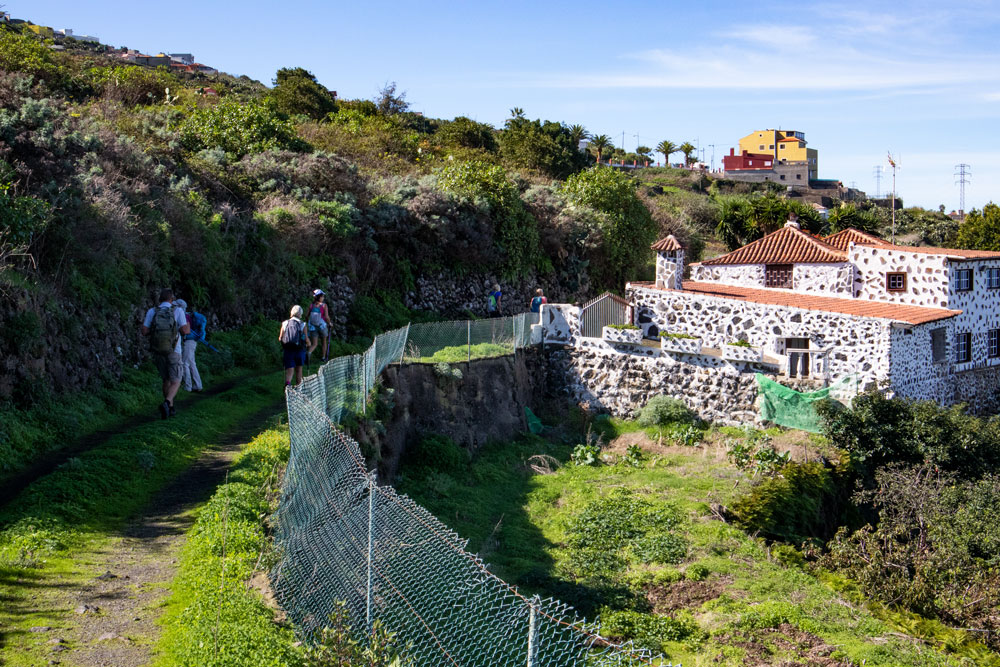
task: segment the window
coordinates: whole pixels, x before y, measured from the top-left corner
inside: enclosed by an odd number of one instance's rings
[[[992,329],[988,331],[988,357],[995,358],[1000,357],[1000,329]]]
[[[769,149],[772,150],[774,149],[774,145],[772,143],[770,146],[769,144]]]
[[[959,363],[969,362],[971,359],[971,333],[967,332],[957,334],[956,345],[956,362]]]
[[[762,144],[763,145],[759,145],[759,150],[764,150],[764,145]]]
[[[780,180],[785,180],[785,175],[783,174],[781,175],[780,176]]]
[[[902,272],[895,272],[891,273],[886,273],[886,290],[890,292],[902,292],[906,290],[906,273]]]
[[[801,180],[801,174],[796,174],[796,178],[797,180]]]
[[[960,269],[956,271],[956,291],[969,291],[973,289],[972,269]]]
[[[765,266],[765,287],[774,288],[787,288],[789,289],[793,287],[793,265],[789,264],[774,264]]]
[[[931,330],[932,362],[936,363],[945,361],[946,355],[946,329],[943,327]]]
[[[987,287],[990,289],[995,289],[1000,288],[1000,268],[991,268],[987,270]]]
[[[786,148],[786,144],[782,143],[780,146],[780,149],[784,149]]]

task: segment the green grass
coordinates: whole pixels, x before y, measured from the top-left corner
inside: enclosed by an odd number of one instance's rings
[[[904,636],[905,620],[866,607],[864,600],[847,597],[821,573],[813,573],[791,546],[771,545],[713,517],[710,504],[730,505],[750,480],[721,456],[696,447],[690,454],[646,455],[640,465],[563,466],[550,475],[532,473],[529,458],[540,453],[567,462],[570,445],[527,436],[513,442],[490,444],[460,469],[435,469],[404,462],[399,487],[469,541],[470,550],[480,553],[499,575],[529,591],[565,600],[590,617],[602,612],[608,633],[665,651],[672,661],[686,665],[741,665],[763,656],[767,664],[805,660],[804,650],[776,639],[789,629],[810,634],[831,647],[832,657],[857,665],[922,665],[999,664],[996,655],[969,643],[952,655],[937,649],[955,632],[927,619],[919,634],[927,643]],[[660,564],[645,543],[642,529],[631,535],[627,528],[635,512],[675,512],[681,524],[669,530],[686,541],[686,554],[680,562]],[[654,614],[649,606],[655,592],[670,592],[680,579],[689,587],[708,586],[714,593],[666,614]],[[633,422],[598,420],[607,436],[643,430]],[[614,499],[623,494],[649,505],[644,509],[615,504]],[[960,641],[951,636],[949,647],[961,646],[966,637]]]
[[[180,559],[179,572],[172,585],[172,594],[162,621],[165,630],[158,643],[156,666],[191,665],[220,667],[298,665],[303,663],[303,649],[293,645],[295,639],[289,627],[274,623],[274,614],[257,591],[246,585],[256,571],[267,567],[270,541],[265,528],[266,517],[273,508],[279,469],[287,462],[289,451],[288,429],[286,424],[266,430],[245,446],[232,467],[227,481],[199,511]]]
[[[79,455],[38,481],[0,511],[0,600],[0,641],[13,666],[37,664],[51,648],[44,643],[49,637],[44,633],[29,633],[30,626],[43,625],[59,628],[71,626],[72,603],[61,598],[63,588],[94,579],[96,554],[111,547],[124,520],[149,504],[154,494],[222,437],[238,428],[247,418],[282,398],[282,375],[279,371],[247,382],[227,392],[195,406],[167,422],[152,418],[147,424],[111,438],[98,447]]]
[[[102,386],[63,394],[41,390],[33,397],[30,407],[20,408],[9,405],[0,408],[0,483],[32,463],[40,455],[60,448],[75,439],[106,429],[111,430],[133,416],[141,414],[155,414],[157,405],[162,401],[161,382],[151,362],[147,361],[138,368],[124,368],[121,379],[103,378]],[[203,346],[199,347],[198,356],[199,369],[205,386],[258,373],[265,368],[280,368],[280,349],[275,340],[279,323],[264,321],[231,331],[209,333],[209,340],[220,352],[216,353]],[[183,400],[187,392],[181,391],[178,397]]]
[[[480,343],[471,346],[461,345],[442,348],[431,355],[415,359],[419,363],[458,363],[473,359],[496,357],[509,355],[513,353],[514,349],[512,345],[504,345],[493,343]]]

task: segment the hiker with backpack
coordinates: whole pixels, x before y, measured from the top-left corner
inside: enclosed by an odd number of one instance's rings
[[[547,300],[541,288],[536,289],[535,296],[531,300],[530,305],[530,312],[535,313],[540,313],[540,309],[541,305],[546,304]]]
[[[325,293],[320,289],[315,289],[312,294],[313,300],[310,306],[308,324],[309,344],[308,355],[312,355],[313,351],[319,346],[322,352],[321,362],[327,361],[328,346],[327,346],[329,333],[332,328],[332,321],[329,315],[328,307],[325,301]]]
[[[204,343],[207,321],[205,316],[189,308],[187,302],[182,299],[174,300],[174,305],[182,311],[190,328],[190,332],[183,336],[182,347],[182,383],[186,392],[201,392],[203,388],[195,357],[197,345],[200,341]]]
[[[302,321],[303,311],[302,307],[296,303],[291,309],[289,319],[282,322],[278,338],[283,350],[283,366],[285,370],[285,387],[291,386],[291,382],[294,370],[297,385],[302,384],[303,374],[303,367],[306,361],[306,349],[308,344],[307,329],[306,323]]]
[[[182,337],[190,333],[190,329],[183,311],[172,304],[174,297],[171,289],[165,288],[160,291],[158,305],[148,310],[143,321],[141,331],[144,336],[149,336],[152,357],[163,383],[162,389],[164,401],[160,406],[161,419],[165,419],[176,414],[174,399],[180,387],[183,373],[182,366]]]
[[[502,302],[502,293],[499,284],[494,284],[492,290],[488,295],[487,302],[487,309],[488,317],[493,318],[501,316]]]

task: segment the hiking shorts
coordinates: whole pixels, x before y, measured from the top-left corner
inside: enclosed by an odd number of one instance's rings
[[[181,382],[183,373],[181,355],[175,352],[165,355],[154,353],[153,358],[154,362],[162,380],[166,382]]]
[[[306,362],[306,350],[304,349],[283,349],[283,366],[285,370],[304,366]]]
[[[328,336],[328,330],[326,322],[321,322],[317,324],[309,323],[308,330],[310,337],[314,337],[318,335],[320,337],[324,337],[324,338]]]

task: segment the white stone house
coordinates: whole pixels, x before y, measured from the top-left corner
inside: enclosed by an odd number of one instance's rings
[[[820,238],[803,231],[794,222],[731,253],[690,265],[690,279],[684,280],[684,251],[672,236],[658,242],[655,283],[629,283],[625,288],[647,340],[666,332],[701,337],[704,356],[730,357],[725,346],[738,342],[759,349],[761,372],[823,384],[854,374],[861,389],[883,385],[899,396],[933,400],[945,405],[965,402],[976,412],[995,412],[1000,406],[1000,253],[896,245],[853,229]]]

